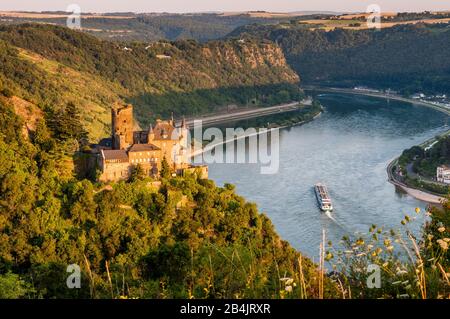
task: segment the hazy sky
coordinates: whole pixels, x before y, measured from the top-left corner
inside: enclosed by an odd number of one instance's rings
[[[369,4],[379,4],[383,12],[390,11],[413,11],[436,10],[450,10],[450,0],[372,0],[368,1],[364,0],[95,0],[0,0],[0,10],[43,11],[65,10],[69,4],[78,4],[81,8],[83,12],[115,12],[119,11],[146,12],[194,12],[217,11],[242,11],[259,10],[283,12],[311,10],[332,11],[357,11],[364,12]]]

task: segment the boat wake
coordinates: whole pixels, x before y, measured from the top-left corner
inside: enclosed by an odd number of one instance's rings
[[[339,224],[336,219],[332,216],[330,211],[326,211],[325,214],[325,215],[335,222],[335,223]]]
[[[335,225],[336,225],[347,233],[351,234],[349,233],[350,230],[334,218],[331,212],[332,211],[324,211],[325,215],[332,221],[333,221]]]

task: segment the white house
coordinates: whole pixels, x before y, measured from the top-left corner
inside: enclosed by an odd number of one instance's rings
[[[449,184],[450,184],[450,167],[445,165],[442,165],[437,167],[437,181],[442,183]]]

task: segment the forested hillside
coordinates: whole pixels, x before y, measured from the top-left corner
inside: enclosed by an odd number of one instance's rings
[[[241,27],[232,33],[230,37],[237,37],[248,36],[252,38],[261,38],[270,39],[282,47],[288,62],[302,77],[303,83],[339,86],[366,85],[375,87],[399,89],[406,93],[412,93],[422,90],[430,92],[450,92],[450,31],[449,24],[442,24],[432,25],[418,24],[416,25],[401,25],[380,30],[351,30],[337,29],[328,32],[323,30],[309,30],[302,25],[258,26],[254,25]]]
[[[89,35],[62,27],[44,25],[0,26],[0,86],[7,96],[16,96],[37,106],[44,111],[62,107],[72,102],[80,109],[85,127],[93,138],[98,138],[109,130],[109,114],[112,103],[121,100],[135,104],[136,116],[144,126],[156,117],[169,117],[172,111],[177,116],[204,113],[228,104],[272,104],[297,99],[299,93],[296,85],[300,78],[287,65],[281,49],[270,42],[255,40],[243,42],[234,40],[210,42],[201,45],[194,41],[158,42],[149,45],[142,43],[120,43],[103,41]]]
[[[71,175],[72,169],[64,165],[69,159],[65,153],[66,148],[79,138],[77,132],[68,129],[63,136],[44,120],[39,121],[29,138],[21,132],[23,122],[5,97],[0,98],[0,298],[241,298],[278,298],[285,287],[280,276],[290,276],[300,283],[300,272],[303,277],[304,289],[291,292],[289,296],[318,296],[318,271],[308,258],[303,257],[277,235],[269,219],[258,212],[257,207],[234,193],[234,186],[216,187],[212,181],[197,179],[194,175],[163,180],[160,188],[151,185],[152,180],[136,178],[126,183],[121,181],[110,188],[94,184],[87,180],[77,180]],[[82,271],[81,289],[68,289],[66,285],[68,264],[78,264]],[[334,285],[327,278],[324,284],[326,297],[331,297],[335,291]],[[75,115],[65,119],[76,127]]]

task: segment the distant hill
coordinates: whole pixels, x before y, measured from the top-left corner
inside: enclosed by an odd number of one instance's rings
[[[135,106],[137,119],[145,125],[156,117],[167,117],[173,112],[177,116],[198,114],[211,111],[228,104],[244,105],[248,103],[273,104],[297,97],[299,76],[287,64],[280,48],[268,41],[250,40],[244,42],[235,40],[217,41],[200,44],[194,41],[156,42],[151,45],[137,42],[131,43],[108,42],[89,35],[62,27],[47,25],[26,24],[25,25],[0,26],[0,91],[9,96],[16,96],[37,105],[43,110],[61,107],[72,101],[81,109],[83,121],[92,138],[99,138],[109,131],[110,106],[117,101],[132,102]]]
[[[168,40],[193,39],[203,42],[223,37],[238,27],[249,24],[273,24],[284,21],[288,21],[295,15],[287,14],[279,15],[247,13],[209,13],[187,14],[159,13],[112,13],[104,14],[84,13],[81,17],[81,24],[83,31],[104,39],[120,41],[155,41],[163,39]],[[67,12],[0,12],[0,24],[45,23],[66,26]]]
[[[339,86],[347,86],[363,84],[376,87],[400,89],[404,92],[413,92],[421,90],[432,92],[450,92],[450,23],[429,25],[423,24],[400,25],[380,30],[351,30],[337,29],[332,31],[312,30],[305,26],[300,24],[268,26],[254,25],[241,27],[230,34],[230,38],[269,39],[281,46],[290,65],[297,73],[301,74],[303,83]]]

